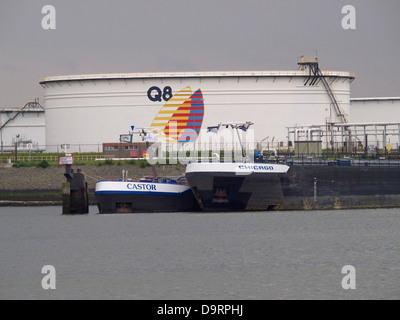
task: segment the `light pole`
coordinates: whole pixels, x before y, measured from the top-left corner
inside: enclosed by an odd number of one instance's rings
[[[3,153],[3,128],[0,128],[0,138],[1,150],[2,155]]]
[[[18,156],[17,153],[18,153],[17,149],[18,143],[18,138],[21,136],[18,134],[16,135],[15,146],[15,162],[16,164],[18,160]]]

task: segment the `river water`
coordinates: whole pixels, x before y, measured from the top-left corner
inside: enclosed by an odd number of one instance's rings
[[[400,299],[400,209],[317,211],[256,212],[230,213],[175,213],[98,215],[96,207],[90,207],[89,215],[67,216],[61,214],[61,207],[0,207],[0,299],[198,299],[202,300],[227,299],[266,300],[285,299]],[[55,273],[51,283],[55,283],[56,289],[45,290],[42,286],[42,279],[51,275],[41,271],[47,264],[55,267]],[[356,285],[355,289],[343,289],[342,281]],[[355,268],[349,274],[342,272],[342,268],[349,265]]]

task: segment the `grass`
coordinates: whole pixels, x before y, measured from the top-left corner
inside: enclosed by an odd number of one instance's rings
[[[26,167],[35,167],[46,168],[50,166],[50,164],[45,160],[41,160],[43,161],[38,162],[20,161],[16,163],[13,164],[13,167],[17,168]]]
[[[90,166],[96,166],[127,165],[133,165],[138,166],[142,168],[150,167],[151,165],[145,160],[130,160],[122,161],[120,160],[116,161],[109,159],[103,161],[74,161],[74,166],[81,166],[85,165]],[[29,167],[37,167],[46,168],[52,166],[58,166],[58,163],[52,162],[45,160],[39,161],[41,162],[35,161],[18,161],[12,165],[14,168]]]

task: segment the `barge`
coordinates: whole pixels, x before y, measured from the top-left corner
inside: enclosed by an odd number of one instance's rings
[[[183,177],[175,179],[163,179],[159,181],[158,179],[141,179],[141,181],[124,180],[118,181],[98,181],[96,184],[95,194],[98,205],[99,213],[140,213],[163,212],[178,212],[197,211],[198,207],[190,187],[184,183]]]
[[[236,211],[259,210],[267,210],[279,205],[283,200],[283,195],[280,181],[283,176],[289,169],[288,165],[274,164],[227,163],[188,163],[185,175],[192,189],[194,195],[200,207],[203,211]]]

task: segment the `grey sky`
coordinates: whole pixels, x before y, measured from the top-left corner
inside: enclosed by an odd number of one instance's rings
[[[61,0],[0,0],[0,107],[20,107],[26,100],[44,96],[37,79],[44,76],[92,73],[184,71],[297,70],[297,57],[301,55],[314,56],[317,51],[322,70],[352,71],[356,73],[356,79],[352,84],[352,97],[391,96],[400,96],[400,0],[219,0]],[[356,30],[344,30],[340,24],[344,16],[341,12],[342,6],[350,4],[356,8]],[[56,30],[44,30],[41,26],[43,5],[52,4],[56,10]]]

